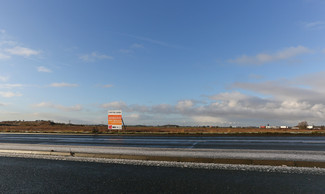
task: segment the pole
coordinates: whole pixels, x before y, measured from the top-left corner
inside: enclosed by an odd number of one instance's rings
[[[123,117],[122,118],[122,123],[123,125],[122,130],[123,128],[126,129],[126,126],[124,122]]]

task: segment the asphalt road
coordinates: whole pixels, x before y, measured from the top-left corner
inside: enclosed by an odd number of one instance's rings
[[[311,136],[307,137],[295,136],[287,137],[289,136],[265,137],[242,137],[238,136],[234,137],[205,137],[199,136],[195,137],[191,136],[190,137],[180,136],[123,136],[101,135],[59,135],[29,134],[0,134],[0,143],[38,144],[59,145],[75,145],[98,146],[138,147],[161,148],[195,148],[222,149],[244,149],[267,150],[302,150],[325,151],[325,137],[321,137]]]
[[[3,193],[325,193],[325,176],[321,175],[306,173],[301,173],[262,172],[256,171],[231,170],[209,169],[202,169],[167,167],[145,166],[114,164],[49,160],[38,159],[16,158],[0,157],[0,192]]]

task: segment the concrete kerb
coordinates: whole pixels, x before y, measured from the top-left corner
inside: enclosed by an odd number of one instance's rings
[[[47,151],[41,151],[25,150],[0,150],[0,153],[4,153],[21,154],[27,154],[42,155],[46,155],[63,156],[71,156],[71,153],[69,152],[63,152]]]
[[[325,168],[325,162],[321,161],[308,161],[275,159],[275,160],[266,159],[234,158],[215,158],[201,157],[167,156],[139,155],[125,154],[103,153],[96,153],[76,152],[72,152],[56,151],[52,150],[48,151],[36,150],[10,150],[0,149],[0,153],[24,154],[41,155],[46,155],[68,157],[96,158],[117,159],[137,160],[156,161],[184,162],[203,163],[228,164],[233,164],[256,165],[280,166],[299,167],[310,167]]]

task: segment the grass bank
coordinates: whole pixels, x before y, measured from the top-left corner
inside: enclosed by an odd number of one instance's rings
[[[0,122],[0,132],[13,133],[51,133],[74,134],[99,134],[122,135],[185,135],[192,136],[190,135],[215,136],[275,136],[279,135],[284,136],[325,136],[325,130],[317,129],[308,130],[306,129],[269,129],[251,128],[247,128],[203,127],[192,127],[170,126],[127,126],[126,129],[120,130],[108,130],[106,125],[82,125],[68,124],[56,123],[49,121],[7,121],[5,122]]]

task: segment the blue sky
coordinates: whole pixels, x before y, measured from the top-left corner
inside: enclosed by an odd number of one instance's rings
[[[192,125],[218,125],[222,126],[237,125],[245,126],[254,125],[294,125],[303,120],[307,120],[311,124],[324,124],[325,108],[325,2],[321,0],[263,1],[130,1],[38,1],[10,1],[0,0],[0,120],[52,120],[60,122],[107,124],[107,110],[122,109],[125,123],[154,125],[169,124]]]

